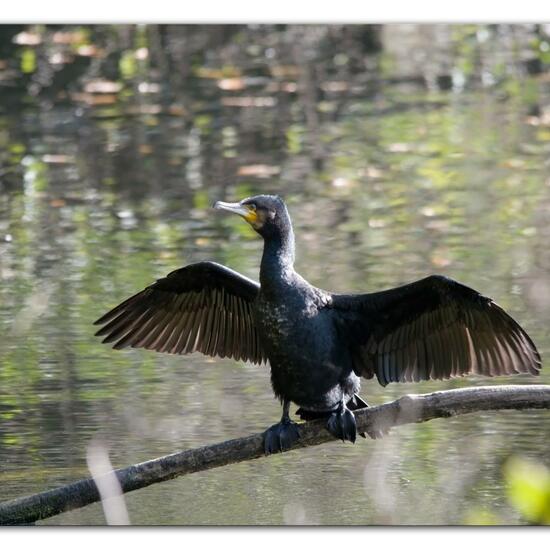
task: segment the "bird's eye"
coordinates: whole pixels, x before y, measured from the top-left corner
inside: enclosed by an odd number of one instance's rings
[[[247,205],[250,210],[252,211],[256,211],[257,209],[256,204],[252,203],[250,203]]]

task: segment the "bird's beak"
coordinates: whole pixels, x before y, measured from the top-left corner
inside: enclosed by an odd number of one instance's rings
[[[221,201],[217,201],[214,205],[214,208],[218,210],[224,210],[242,216],[247,222],[251,223],[256,221],[257,217],[256,211],[246,205],[242,205],[241,203],[230,203]]]

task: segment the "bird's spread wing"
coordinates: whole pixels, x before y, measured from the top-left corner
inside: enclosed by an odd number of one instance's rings
[[[211,262],[199,262],[174,271],[123,302],[96,321],[95,325],[105,325],[95,335],[105,336],[103,343],[115,342],[113,348],[120,349],[128,346],[175,354],[186,354],[196,351],[212,356],[228,357],[258,363],[266,360],[252,314],[252,304],[259,290],[259,284],[221,265]]]
[[[350,341],[355,372],[367,378],[377,377],[381,384],[447,378],[471,374],[490,376],[523,373],[538,374],[541,367],[540,355],[527,333],[500,307],[490,299],[455,281],[441,276],[431,276],[410,284],[377,293],[358,295],[332,295],[332,306]]]

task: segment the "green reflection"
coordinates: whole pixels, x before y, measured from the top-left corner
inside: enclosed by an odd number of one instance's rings
[[[195,447],[266,429],[281,413],[271,391],[268,369],[200,356],[174,357],[133,350],[115,352],[94,338],[92,322],[107,309],[172,270],[191,262],[210,258],[257,279],[262,246],[255,233],[238,218],[217,216],[209,207],[216,199],[235,200],[258,192],[282,193],[290,206],[298,241],[298,269],[313,283],[332,290],[366,292],[394,286],[439,271],[492,296],[529,330],[544,356],[549,351],[550,291],[548,151],[550,98],[544,75],[525,77],[510,52],[503,51],[503,37],[487,25],[450,27],[445,73],[465,74],[465,84],[446,91],[433,85],[430,74],[402,75],[402,61],[386,42],[380,55],[366,55],[357,28],[347,30],[346,41],[334,40],[320,28],[245,27],[218,29],[170,26],[88,26],[26,29],[32,36],[7,41],[18,64],[8,65],[20,77],[43,69],[45,81],[18,82],[16,101],[3,87],[0,117],[0,320],[4,337],[0,342],[0,477],[3,500],[87,477],[85,449],[94,436],[106,441],[116,467],[138,462],[178,449]],[[501,466],[510,455],[527,456],[547,466],[550,436],[546,411],[475,415],[405,427],[383,440],[325,446],[194,475],[126,496],[133,523],[200,524],[426,524],[518,524],[534,520],[508,501],[509,481]],[[532,379],[468,380],[381,387],[365,380],[363,393],[375,404],[408,393],[488,383],[532,383]],[[105,523],[99,505],[46,521],[46,523]],[[290,47],[304,35],[311,40],[307,56]],[[492,73],[494,84],[482,84],[483,71]],[[22,43],[37,34],[43,42],[34,46]],[[546,367],[539,382],[550,382]],[[487,54],[489,43],[499,55]]]

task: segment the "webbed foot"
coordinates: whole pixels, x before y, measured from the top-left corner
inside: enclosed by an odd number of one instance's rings
[[[382,429],[377,427],[371,427],[366,428],[365,432],[360,432],[357,434],[366,439],[368,434],[369,437],[373,439],[379,439],[383,437],[389,433],[389,428]],[[356,411],[360,409],[367,408],[369,407],[368,403],[358,395],[356,393],[348,402],[346,406],[352,411]]]
[[[354,395],[348,402],[346,406],[352,411],[358,410],[363,408],[367,408],[369,407],[368,403],[357,394]],[[363,432],[359,432],[358,436],[359,434],[363,438],[367,439],[367,433]],[[370,432],[368,432],[370,437],[375,438]]]
[[[348,440],[355,444],[357,432],[356,421],[353,413],[343,405],[330,415],[327,424],[327,428],[334,436],[343,441]]]
[[[287,450],[300,438],[299,428],[297,424],[289,420],[283,420],[280,422],[272,426],[266,430],[264,437],[264,450],[266,455]]]

